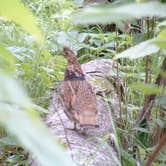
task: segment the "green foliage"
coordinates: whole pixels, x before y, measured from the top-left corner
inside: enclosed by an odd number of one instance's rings
[[[41,38],[41,33],[36,24],[37,24],[37,22],[35,18],[30,11],[26,8],[25,8],[23,4],[18,1],[20,0],[1,0],[0,3],[1,3],[0,8],[0,16],[1,14],[2,18],[7,19],[13,21],[22,26],[22,28],[26,30],[28,32],[34,35],[40,41],[42,37]]]
[[[56,162],[59,165],[73,165],[72,161],[67,157],[64,158],[64,152],[55,139],[48,132],[38,114],[33,110],[35,109],[39,111],[46,112],[45,110],[35,104],[34,105],[18,82],[18,79],[22,79],[22,84],[29,90],[29,94],[34,98],[35,103],[41,103],[44,101],[46,104],[48,100],[48,90],[52,85],[52,80],[55,78],[53,57],[48,53],[47,49],[37,43],[17,25],[10,22],[5,22],[0,20],[0,44],[0,55],[0,63],[2,64],[0,67],[0,105],[0,122],[11,135],[12,141],[5,134],[1,135],[0,142],[4,144],[8,144],[13,146],[13,138],[16,138],[20,145],[37,158],[38,162],[43,165],[55,165]],[[18,1],[3,1],[0,8],[0,12],[2,16],[21,25],[23,29],[28,31],[30,33],[37,36],[38,41],[41,40],[40,32],[34,23],[35,19],[29,11]],[[1,163],[5,163],[4,158],[0,158]],[[14,164],[16,160],[13,159],[10,164]],[[14,76],[6,76],[12,72]],[[25,161],[22,162],[18,161],[19,164],[25,164]],[[46,97],[45,100],[39,99],[41,97]],[[52,65],[52,69],[48,68]],[[17,81],[14,80],[15,77]]]
[[[64,154],[54,138],[49,134],[40,119],[38,114],[49,112],[42,107],[47,108],[52,89],[63,77],[66,61],[58,54],[64,45],[72,48],[77,54],[79,62],[83,63],[94,59],[105,58],[117,58],[120,65],[118,70],[123,70],[119,73],[123,79],[125,89],[124,100],[124,104],[119,103],[122,107],[122,120],[123,124],[119,126],[120,120],[115,121],[118,134],[116,139],[120,146],[122,165],[136,165],[136,161],[142,166],[149,152],[152,151],[152,137],[156,124],[164,128],[164,119],[160,117],[161,110],[164,113],[165,104],[165,92],[162,87],[156,87],[154,83],[161,66],[164,56],[163,49],[166,49],[166,31],[165,29],[166,5],[155,1],[139,3],[129,3],[126,1],[121,1],[105,6],[93,6],[78,10],[74,5],[72,1],[44,0],[22,0],[24,5],[17,0],[9,1],[1,1],[0,13],[3,17],[0,21],[0,107],[0,121],[4,128],[0,127],[0,143],[4,146],[5,151],[0,159],[3,163],[13,165],[17,163],[28,165],[27,161],[26,152],[22,149],[16,151],[13,161],[8,162],[10,157],[8,148],[22,146],[27,151],[34,155],[43,165],[72,165],[71,161],[64,158]],[[144,125],[136,127],[137,135],[133,130],[136,119],[144,104],[144,95],[155,94],[160,95],[156,100],[152,113],[149,129]],[[149,81],[147,85],[143,84],[146,75],[145,70],[146,61],[144,57],[150,55],[149,66]],[[156,165],[162,165],[165,161],[164,150],[159,155],[154,163]],[[112,29],[111,25],[106,25],[109,23],[116,23],[116,27]],[[130,26],[130,32],[125,27],[129,20]],[[4,125],[6,129],[10,134],[6,135]],[[37,37],[37,43],[32,36],[32,35]],[[148,15],[150,24],[146,19]],[[31,15],[30,9],[34,13]],[[162,76],[166,74],[161,72]],[[143,21],[140,25],[139,21]],[[77,23],[84,24],[83,26]],[[4,18],[10,19],[8,21]]]
[[[55,65],[53,64],[54,60],[53,57],[46,52],[40,51],[41,52],[37,52],[36,56],[32,56],[31,58],[20,64],[17,69],[19,75],[18,75],[23,81],[24,79],[23,83],[24,87],[28,90],[29,94],[33,99],[35,102],[36,103],[46,107],[47,105],[48,100],[50,96],[50,88],[52,88],[52,81],[55,80],[54,67]],[[51,66],[52,64],[52,68],[51,70]]]
[[[138,110],[142,110],[144,103],[143,99],[145,95],[160,95],[165,96],[165,91],[163,91],[163,87],[158,87],[151,84],[154,83],[161,66],[161,63],[163,59],[163,53],[160,49],[165,49],[166,44],[165,39],[166,38],[165,31],[165,21],[162,17],[166,17],[166,5],[155,1],[152,2],[148,1],[149,2],[137,3],[118,3],[102,6],[101,5],[88,7],[79,11],[73,18],[73,22],[77,24],[101,24],[116,23],[117,26],[115,30],[116,34],[116,38],[113,38],[112,41],[115,47],[109,48],[111,50],[115,48],[116,54],[115,58],[123,58],[138,59],[133,61],[125,59],[119,59],[119,61],[123,67],[125,84],[127,85],[125,91],[125,102],[130,104],[125,104],[125,109],[123,110],[122,117],[123,124],[120,125],[120,130],[119,134],[121,145],[121,149],[122,165],[136,165],[136,162],[142,165],[146,157],[147,153],[149,153],[148,147],[152,146],[153,136],[156,124],[156,114],[159,114],[161,111],[157,102],[151,110],[152,114],[152,122],[145,121],[140,124],[140,126],[135,129],[136,133],[132,131],[138,114]],[[130,28],[139,23],[133,22],[137,18],[143,18],[143,17],[151,19],[150,21],[142,19],[145,23],[141,32],[130,32],[132,38],[132,42],[128,45],[128,40],[124,45],[124,47],[120,48],[121,44],[125,39],[122,41],[119,40],[119,33],[117,30],[122,30],[122,32],[128,33],[127,29],[123,28],[120,28],[122,23],[130,21]],[[160,19],[159,20],[154,22],[152,18],[157,15]],[[148,77],[148,81],[146,85],[141,83],[147,77]],[[155,164],[161,165],[158,163],[162,159],[157,158]],[[162,121],[160,115],[157,115],[157,119]],[[128,48],[131,44],[136,46]],[[164,126],[160,125],[162,129],[160,130],[164,130]],[[147,60],[144,59],[145,56],[148,56]],[[147,123],[150,126],[147,130]],[[155,28],[157,23],[159,23],[156,29]],[[147,76],[147,71],[150,74]],[[135,147],[137,150],[133,151]],[[144,71],[147,66],[146,72]],[[115,122],[118,124],[121,122]],[[160,10],[155,10],[158,8]]]
[[[47,67],[52,58],[52,56],[42,49],[41,51],[38,49],[39,45],[34,43],[32,39],[32,42],[26,33],[23,37],[22,35],[23,33],[19,34],[17,29],[16,29],[15,25],[11,25],[3,22],[1,22],[0,32],[1,40],[4,44],[6,46],[4,47],[10,54],[10,58],[5,57],[9,60],[8,63],[3,63],[3,65],[6,65],[6,69],[8,70],[12,67],[13,68],[14,66],[15,70],[14,75],[16,78],[20,78],[25,81],[22,83],[26,89],[27,89],[30,96],[33,97],[34,101],[38,101],[38,98],[44,96],[44,94],[48,99],[49,95],[47,91],[51,86],[51,81],[49,78],[51,77],[48,72],[41,68]],[[43,85],[48,85],[42,90],[46,90],[45,91],[37,94],[36,95],[37,87],[41,90]],[[42,106],[46,106],[47,104],[46,99]],[[26,40],[28,40],[28,43],[26,43]],[[39,104],[39,101],[35,103]],[[2,65],[3,69],[4,70],[5,69]],[[10,61],[12,61],[12,65]],[[33,96],[31,95],[36,94]],[[41,74],[42,72],[43,76]],[[42,85],[41,83],[42,80]]]
[[[1,120],[0,118],[0,123],[4,125],[11,134],[16,137],[23,147],[24,147],[35,156],[42,165],[47,165],[52,166],[56,163],[59,165],[66,165],[68,164],[73,165],[71,161],[70,161],[65,157],[64,159],[63,155],[64,153],[62,150],[55,141],[55,140],[48,132],[36,113],[30,108],[32,108],[31,103],[27,96],[26,97],[25,93],[15,81],[1,73],[0,76],[0,86],[5,88],[1,89],[0,102],[0,114]],[[5,96],[2,94],[6,94]]]
[[[44,35],[43,34],[46,44],[47,42],[47,48],[48,46],[50,50],[58,51],[58,46],[55,39],[54,38],[55,33],[61,31],[65,31],[65,32],[69,31],[73,29],[73,27],[71,23],[71,16],[74,9],[74,5],[73,5],[72,1],[60,0],[62,1],[54,0],[37,0],[39,1],[32,0],[34,1],[28,0],[23,0],[24,4],[31,9],[31,10],[37,17],[41,28]]]
[[[1,65],[0,69],[5,71],[9,72],[14,70],[14,65],[15,61],[12,54],[11,55],[10,51],[7,50],[4,46],[0,44],[0,54],[1,52],[0,61],[0,67]]]

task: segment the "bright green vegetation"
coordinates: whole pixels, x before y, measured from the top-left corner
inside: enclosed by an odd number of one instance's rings
[[[17,163],[20,165],[28,165],[27,160],[27,153],[22,149],[24,148],[32,154],[35,154],[42,164],[53,166],[55,162],[60,166],[71,163],[70,159],[64,158],[62,150],[58,143],[48,133],[39,116],[44,116],[47,111],[50,96],[54,87],[63,77],[64,69],[66,62],[63,58],[58,56],[63,46],[70,46],[78,55],[78,59],[80,63],[84,63],[94,59],[100,58],[115,59],[119,63],[125,91],[124,102],[121,109],[122,113],[122,118],[120,122],[115,120],[115,125],[118,133],[117,137],[120,147],[122,165],[127,166],[135,166],[136,161],[143,165],[149,153],[153,151],[155,143],[160,141],[156,137],[160,137],[165,134],[166,124],[166,85],[159,86],[155,85],[155,81],[159,73],[166,79],[166,73],[160,70],[165,57],[166,43],[166,4],[158,1],[146,2],[125,1],[114,4],[109,4],[98,7],[93,6],[86,9],[81,9],[77,6],[79,1],[65,0],[21,0],[0,0],[0,121],[1,125],[0,130],[0,162],[9,165],[13,165]],[[144,105],[144,99],[146,95],[153,95],[157,95],[151,111],[150,119],[146,119],[146,124],[142,123],[134,130],[135,123]],[[166,148],[162,148],[160,152],[153,163],[154,166],[164,166],[166,163]],[[40,142],[41,148],[36,142]],[[113,22],[116,26],[111,26]],[[41,154],[41,150],[46,153]]]

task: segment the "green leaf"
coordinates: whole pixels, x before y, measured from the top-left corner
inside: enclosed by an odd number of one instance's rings
[[[166,96],[162,97],[159,97],[158,102],[161,106],[162,105],[166,106]]]
[[[30,11],[25,7],[24,6],[20,1],[21,0],[0,0],[0,17],[1,15],[3,19],[6,19],[14,22],[20,25],[21,25],[22,28],[34,36],[37,40],[41,42],[42,40],[42,36],[40,31],[38,27],[37,26],[37,21]]]
[[[8,132],[15,136],[16,140],[28,151],[30,152],[33,157],[37,159],[40,164],[44,166],[55,166],[55,162],[59,166],[69,165],[74,166],[73,162],[67,157],[65,153],[57,142],[55,138],[49,134],[45,126],[40,119],[37,113],[31,109],[33,106],[29,99],[25,94],[25,93],[15,81],[1,73],[0,74],[0,118],[0,123],[6,128]],[[2,97],[5,96],[5,99]]]
[[[160,47],[160,48],[165,49],[166,49],[166,29],[164,29],[164,30],[160,32],[156,39],[155,38],[154,43]]]
[[[0,73],[0,103],[5,103],[13,105],[18,105],[23,108],[25,108],[30,105],[31,105],[31,102],[25,92],[22,90],[21,85],[17,85],[19,84],[11,78],[4,75],[5,74]]]
[[[6,145],[19,145],[13,140],[14,139],[8,136],[0,138],[0,143]]]
[[[134,129],[137,131],[139,131],[145,133],[150,133],[146,128],[138,127]]]
[[[101,23],[105,24],[114,22],[115,23],[116,23],[123,20],[130,20],[136,18],[148,17],[157,16],[162,17],[166,17],[166,5],[158,2],[152,1],[154,2],[135,3],[124,4],[118,5],[110,4],[112,5],[96,6],[90,7],[80,10],[80,12],[74,16],[76,17],[73,18],[73,22],[79,24],[92,24]]]
[[[155,94],[153,95],[161,93],[162,89],[161,87],[157,87],[156,85],[148,85],[140,83],[138,84],[132,84],[131,88],[135,90],[139,90],[140,91],[146,95],[152,95]]]
[[[162,27],[166,27],[166,20],[165,20],[161,22],[157,25],[157,29],[161,29]]]
[[[14,64],[15,66],[15,59],[11,53],[12,52],[8,51],[0,42],[0,68],[8,72],[10,72],[14,70],[15,69]]]
[[[62,150],[55,140],[48,132],[45,127],[39,119],[39,117],[34,114],[31,114],[21,110],[17,107],[15,107],[15,108],[8,104],[0,104],[1,109],[0,110],[0,115],[1,119],[0,122],[4,124],[7,128],[10,133],[14,134],[14,135],[22,145],[25,148],[35,157],[37,158],[38,162],[40,162],[42,165],[53,166],[55,165],[55,163],[59,166],[69,165],[73,165],[72,163]]]
[[[131,154],[126,152],[125,150],[121,149],[121,156],[124,164],[122,165],[131,166],[135,166],[135,161],[132,155]]]
[[[63,56],[57,56],[55,62],[56,67],[54,71],[55,71],[57,79],[60,80],[62,80],[64,76],[64,72],[67,61],[66,60]]]
[[[38,105],[34,104],[32,104],[32,108],[35,110],[40,111],[42,113],[49,113],[48,110],[47,110],[43,108]]]
[[[117,54],[114,58],[116,59],[121,58],[127,58],[134,59],[147,56],[150,55],[151,55],[158,52],[159,51],[159,47],[158,47],[152,43],[155,40],[149,40],[145,41],[137,45],[126,50],[121,53]]]

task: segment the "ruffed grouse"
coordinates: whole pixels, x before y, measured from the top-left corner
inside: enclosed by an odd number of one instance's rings
[[[81,127],[89,128],[94,127],[98,127],[97,117],[98,113],[96,99],[95,93],[94,93],[90,84],[86,80],[80,65],[77,60],[75,55],[73,51],[66,47],[65,46],[63,50],[61,53],[67,60],[67,67],[66,69],[64,78],[60,86],[60,97],[63,104],[65,108],[65,112],[67,116],[70,120],[74,122],[76,128],[76,123],[79,123]]]

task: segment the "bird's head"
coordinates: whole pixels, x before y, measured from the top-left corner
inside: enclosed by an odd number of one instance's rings
[[[60,54],[62,55],[69,60],[70,59],[75,58],[75,55],[73,51],[67,47],[64,47],[62,52]]]

